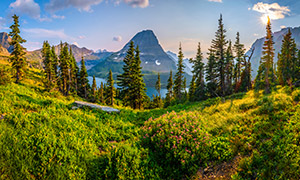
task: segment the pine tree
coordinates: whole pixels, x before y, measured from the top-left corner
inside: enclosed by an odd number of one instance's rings
[[[120,89],[121,93],[120,92],[121,99],[122,99],[125,106],[132,106],[134,105],[130,104],[129,98],[130,93],[129,90],[131,86],[132,81],[131,83],[132,70],[133,72],[132,66],[134,62],[135,57],[134,50],[135,52],[133,40],[131,41],[125,57],[123,61],[124,63],[123,68],[123,72],[122,74],[117,76],[117,83]]]
[[[143,109],[144,102],[146,98],[146,86],[143,79],[143,75],[141,69],[142,69],[141,64],[139,47],[137,45],[135,52],[135,56],[133,65],[132,70],[133,68],[132,77],[132,85],[133,93],[131,94],[132,96],[131,100],[135,103],[134,104],[132,107],[135,109]]]
[[[239,87],[238,87],[241,82],[241,76],[242,68],[242,63],[245,52],[245,50],[244,45],[240,43],[240,36],[239,32],[237,32],[236,39],[234,46],[234,50],[236,55],[236,65],[234,71],[234,78],[235,90],[238,91]]]
[[[54,81],[56,86],[59,86],[58,79],[59,75],[58,68],[59,64],[58,63],[58,58],[55,51],[55,46],[52,46],[51,51],[52,58],[53,68],[54,77],[53,78]]]
[[[158,77],[155,87],[159,95],[160,98],[161,96],[161,86],[160,73],[158,73]]]
[[[69,70],[70,74],[70,81],[71,91],[75,93],[76,94],[77,94],[78,88],[79,71],[79,68],[76,61],[75,57],[74,57],[72,49],[70,47],[70,72]]]
[[[273,64],[274,55],[274,51],[273,44],[274,44],[273,39],[271,28],[270,18],[268,16],[268,21],[266,29],[267,30],[267,34],[266,39],[263,46],[263,53],[262,51],[263,57],[261,58],[260,65],[257,76],[255,82],[255,86],[257,90],[257,88],[261,88],[264,86],[265,91],[263,91],[267,94],[269,94],[271,92],[271,88],[274,84],[275,86],[275,74]]]
[[[295,68],[293,67],[296,67],[294,63],[296,62],[297,54],[297,50],[295,41],[292,37],[292,32],[291,34],[290,28],[288,32],[286,35],[285,35],[283,40],[282,41],[281,51],[278,55],[278,63],[277,61],[278,67],[277,65],[278,73],[278,78],[279,82],[282,86],[287,85],[291,85],[291,84],[294,80]]]
[[[85,64],[84,58],[82,57],[81,63],[81,67],[79,75],[80,75],[79,82],[79,95],[82,97],[86,98],[88,97],[88,93],[90,89],[90,87],[89,82],[87,78],[88,76]]]
[[[61,45],[61,51],[59,56],[60,66],[60,75],[62,86],[62,92],[64,95],[68,95],[70,90],[70,57],[68,48],[67,44],[62,45],[62,42]]]
[[[229,43],[226,53],[225,58],[225,65],[226,63],[224,74],[225,72],[225,94],[228,95],[232,94],[233,92],[232,82],[233,76],[234,59],[232,51],[232,45],[230,40]]]
[[[173,98],[173,80],[172,71],[171,69],[170,74],[168,80],[167,86],[167,90],[166,99],[165,98],[166,103],[165,103],[167,107],[169,104],[170,104]]]
[[[55,87],[55,83],[54,81],[56,74],[55,76],[54,68],[53,57],[51,48],[49,43],[47,42],[49,41],[45,41],[43,44],[42,53],[44,67],[44,71],[45,75],[44,83],[46,90],[50,90]]]
[[[196,85],[195,80],[195,76],[194,74],[190,83],[189,94],[189,101],[193,102],[194,100],[195,102],[195,97]]]
[[[225,60],[226,46],[228,42],[226,40],[226,34],[225,36],[226,31],[224,28],[223,20],[222,17],[222,13],[220,16],[219,22],[219,26],[217,31],[215,35],[215,39],[212,40],[212,44],[211,49],[214,50],[215,53],[214,54],[216,63],[216,67],[217,83],[218,89],[217,87],[218,93],[219,95],[224,96],[225,94],[225,72]]]
[[[104,104],[105,103],[104,92],[104,86],[102,81],[101,83],[99,91],[98,89],[99,93],[99,99],[100,103]]]
[[[110,69],[109,75],[107,81],[107,91],[106,95],[107,93],[106,101],[108,105],[112,105],[113,107],[114,103],[115,91],[114,84],[113,75],[111,70]]]
[[[97,86],[95,76],[93,76],[92,90],[92,99],[95,103],[96,99],[96,90]]]
[[[178,58],[177,71],[175,76],[174,87],[174,91],[176,99],[178,99],[180,101],[182,100],[183,90],[184,90],[183,87],[183,83],[184,68],[185,68],[183,64],[183,57],[185,56],[183,56],[181,44],[180,43],[179,50]]]
[[[15,81],[18,85],[20,82],[20,81],[24,75],[26,70],[27,64],[25,54],[26,54],[25,49],[25,48],[21,46],[21,44],[26,42],[26,40],[22,38],[19,34],[20,34],[19,16],[15,15],[12,16],[14,23],[14,24],[10,26],[11,31],[9,34],[10,37],[11,35],[11,42],[8,43],[12,46],[13,46],[13,50],[11,53],[10,59],[12,63],[12,69],[13,69],[15,73],[13,77],[17,80]]]
[[[194,65],[192,66],[193,70],[193,75],[195,86],[195,90],[191,90],[194,91],[194,95],[192,96],[196,99],[194,100],[201,100],[205,99],[205,88],[204,77],[204,73],[205,67],[203,61],[203,55],[201,51],[201,47],[199,42],[197,52],[196,59],[192,59],[192,57],[189,61]]]
[[[216,59],[214,50],[210,49],[209,50],[209,54],[208,52],[209,57],[208,58],[208,62],[205,69],[206,74],[207,88],[207,92],[209,97],[216,97],[218,95],[216,91],[217,89],[217,75],[216,68],[217,64],[216,63]]]

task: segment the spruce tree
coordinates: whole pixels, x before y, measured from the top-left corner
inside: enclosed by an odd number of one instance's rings
[[[171,69],[170,74],[168,79],[167,88],[167,92],[165,100],[166,101],[165,105],[166,103],[166,106],[170,105],[171,102],[173,98],[174,93],[173,92],[173,80],[172,71]]]
[[[225,58],[225,65],[226,63],[224,74],[225,72],[225,94],[228,95],[232,94],[233,92],[232,82],[233,76],[234,59],[232,51],[232,45],[230,40],[229,43],[226,53]]]
[[[69,70],[70,74],[70,84],[72,92],[75,92],[73,93],[77,94],[78,88],[79,71],[79,68],[76,61],[75,57],[74,57],[72,49],[70,47],[70,72]]]
[[[96,99],[96,94],[97,86],[95,76],[93,76],[92,90],[92,99],[95,103]]]
[[[99,93],[99,99],[100,103],[104,104],[105,103],[104,92],[104,86],[102,81],[101,83],[99,91],[98,89]]]
[[[54,77],[53,78],[54,81],[56,86],[59,86],[58,79],[59,75],[58,68],[59,64],[58,63],[58,58],[55,51],[55,46],[52,46],[51,49],[52,61],[53,65],[52,69],[53,68]]]
[[[238,31],[236,35],[236,40],[234,45],[234,49],[236,60],[235,58],[236,64],[234,71],[234,78],[235,90],[238,91],[238,87],[241,82],[241,78],[242,66],[243,58],[245,53],[245,49],[243,44],[240,43],[240,35]]]
[[[266,29],[267,31],[266,39],[263,46],[263,53],[262,51],[263,57],[261,58],[260,65],[257,76],[255,82],[255,87],[260,88],[264,87],[264,92],[268,95],[271,91],[272,86],[276,85],[275,84],[275,74],[273,64],[274,54],[274,50],[273,45],[274,45],[272,33],[271,28],[270,18],[268,16],[268,21]]]
[[[292,37],[292,32],[291,34],[290,28],[288,32],[286,35],[285,35],[283,40],[282,41],[281,51],[278,55],[278,60],[277,64],[279,65],[277,66],[278,72],[278,78],[279,82],[282,86],[287,85],[291,85],[291,84],[294,80],[295,69],[296,65],[295,64],[297,56],[297,50],[295,41]]]
[[[44,72],[45,74],[44,83],[46,90],[52,90],[50,89],[55,88],[55,84],[54,80],[56,79],[55,75],[56,76],[54,69],[53,57],[51,48],[49,43],[47,42],[49,41],[45,41],[43,44],[42,53],[43,62],[44,66]]]
[[[87,78],[88,76],[85,64],[84,58],[82,57],[81,63],[81,67],[79,75],[80,75],[79,82],[79,95],[82,97],[86,98],[88,97],[88,93],[90,89],[90,87],[89,82]]]
[[[195,90],[191,90],[195,92],[194,93],[193,98],[194,96],[195,100],[201,100],[205,99],[205,88],[204,77],[204,73],[205,67],[203,61],[203,55],[201,51],[201,47],[199,42],[197,52],[196,59],[192,59],[192,57],[189,61],[193,64],[192,68],[193,68],[192,74],[193,73],[195,86]]]
[[[107,94],[106,99],[107,97],[106,101],[108,105],[112,105],[113,107],[114,103],[115,91],[114,84],[113,75],[111,70],[110,69],[109,75],[107,81],[107,91],[106,96]]]
[[[184,89],[183,88],[183,84],[184,78],[183,80],[184,71],[183,58],[185,56],[183,56],[181,44],[180,43],[179,50],[178,58],[177,71],[175,76],[174,87],[174,93],[177,100],[181,101],[182,99]]]
[[[12,63],[12,68],[14,71],[14,76],[12,76],[16,79],[15,83],[19,84],[21,82],[20,81],[24,75],[27,67],[26,56],[25,58],[26,51],[25,53],[25,48],[21,46],[21,44],[26,42],[26,40],[21,37],[20,34],[19,16],[15,15],[12,16],[14,23],[14,24],[10,26],[11,31],[9,34],[10,37],[11,35],[11,42],[8,43],[12,46],[13,46],[13,50],[11,53],[10,59]]]
[[[134,50],[135,52],[133,40],[132,42],[131,40],[129,47],[129,48],[126,53],[126,55],[123,61],[124,62],[123,69],[123,73],[117,76],[117,82],[119,89],[120,87],[121,94],[120,92],[121,99],[122,99],[125,106],[132,106],[134,105],[130,104],[129,98],[130,93],[129,91],[131,87],[132,79],[131,81],[132,73],[133,69],[132,68],[133,62],[134,64],[135,55]]]
[[[216,91],[217,89],[217,75],[216,68],[217,64],[216,63],[216,59],[214,50],[210,49],[209,50],[209,54],[208,52],[209,57],[208,58],[208,62],[205,69],[206,75],[207,88],[207,92],[209,97],[216,97],[218,95]]]
[[[137,45],[135,52],[134,62],[132,65],[133,72],[132,73],[132,85],[131,89],[133,89],[129,92],[133,92],[130,99],[134,102],[134,105],[132,107],[135,109],[143,109],[145,98],[146,100],[146,86],[143,79],[143,75],[141,69],[142,69],[141,64],[140,53],[139,48]]]
[[[189,94],[189,101],[193,102],[195,99],[196,84],[195,81],[195,74],[194,76],[193,74],[192,79],[190,83]]]
[[[226,67],[225,60],[226,46],[228,42],[227,43],[225,32],[226,34],[226,29],[225,31],[223,21],[222,17],[222,13],[220,16],[218,29],[215,35],[215,39],[212,40],[212,42],[211,49],[214,50],[214,54],[216,63],[216,74],[218,79],[217,84],[218,88],[217,89],[219,95],[224,96],[225,94],[225,86],[226,88],[225,81],[225,65]]]
[[[161,86],[160,73],[158,73],[158,78],[156,83],[155,88],[157,91],[159,95],[160,98],[161,96]]]
[[[60,73],[60,77],[62,85],[62,92],[64,95],[68,95],[70,90],[70,57],[68,48],[67,44],[62,45],[61,43],[61,51],[59,57]]]

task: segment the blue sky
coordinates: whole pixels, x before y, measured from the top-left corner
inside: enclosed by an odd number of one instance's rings
[[[152,29],[155,33],[164,49],[177,52],[180,41],[182,44],[184,53],[186,57],[194,57],[197,46],[197,42],[201,42],[203,51],[206,52],[217,29],[220,13],[222,13],[227,34],[227,38],[234,41],[236,32],[240,31],[241,39],[248,49],[256,39],[265,35],[265,26],[262,20],[263,17],[270,16],[272,20],[272,27],[273,31],[277,31],[284,27],[296,27],[300,26],[300,2],[297,0],[266,0],[262,1],[254,0],[5,0],[0,1],[0,31],[10,32],[8,27],[12,24],[11,16],[15,13],[20,16],[21,34],[28,42],[24,45],[28,50],[32,50],[40,48],[44,40],[49,40],[51,44],[58,44],[61,40],[94,50],[102,49],[106,49],[110,51],[116,51],[120,49],[138,32],[145,29]]]

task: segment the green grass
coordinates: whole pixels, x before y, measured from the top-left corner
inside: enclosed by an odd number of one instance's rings
[[[194,177],[198,169],[224,162],[230,162],[235,156],[242,156],[238,166],[231,178],[236,179],[298,179],[300,175],[300,134],[300,107],[298,103],[300,99],[300,89],[279,88],[271,94],[266,96],[252,91],[233,95],[224,99],[219,98],[209,99],[203,102],[187,103],[166,108],[140,111],[120,107],[120,114],[111,114],[87,108],[72,110],[72,103],[79,98],[73,97],[64,97],[58,92],[45,92],[41,83],[41,71],[34,69],[30,69],[25,80],[19,85],[10,82],[0,87],[0,179],[178,179]],[[9,65],[4,60],[0,60],[1,68]]]

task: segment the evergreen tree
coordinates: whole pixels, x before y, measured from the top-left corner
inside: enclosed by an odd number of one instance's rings
[[[225,72],[225,94],[228,95],[232,94],[233,92],[232,82],[233,76],[234,59],[232,51],[232,45],[230,40],[229,43],[226,53],[225,58],[225,65],[226,63],[224,74]]]
[[[95,76],[93,76],[92,90],[92,99],[95,103],[96,99],[96,90],[97,86],[95,78]]]
[[[64,95],[68,95],[70,90],[70,57],[68,48],[67,44],[62,45],[62,42],[61,45],[61,51],[59,56],[60,66],[60,77],[62,85],[62,92]]]
[[[140,52],[138,46],[135,50],[134,47],[134,43],[131,41],[126,55],[124,59],[123,74],[119,75],[118,76],[118,86],[120,87],[121,93],[121,97],[124,103],[124,105],[129,106],[135,109],[142,109],[146,96],[145,90],[146,90],[145,84],[143,78],[140,56]]]
[[[196,84],[195,81],[195,74],[194,76],[193,74],[192,79],[190,83],[189,94],[189,101],[193,102],[195,99]]]
[[[209,54],[208,52],[209,57],[208,58],[208,62],[205,69],[206,73],[207,88],[207,92],[209,97],[216,97],[217,95],[216,88],[217,90],[217,75],[216,68],[217,64],[216,63],[216,59],[214,50],[210,49],[209,50]]]
[[[226,40],[226,34],[225,36],[226,31],[224,28],[223,20],[222,17],[222,13],[220,16],[218,29],[215,35],[215,39],[212,40],[212,44],[211,49],[214,50],[214,54],[216,63],[216,67],[217,83],[217,90],[219,95],[224,96],[225,94],[225,65],[226,67],[225,60],[226,46],[228,42]]]
[[[98,89],[99,93],[99,99],[100,103],[104,104],[105,103],[104,92],[104,86],[102,81],[101,83],[99,91]]]
[[[107,93],[106,93],[107,95],[106,100],[107,104],[112,105],[113,107],[114,103],[115,91],[114,84],[113,75],[111,70],[110,69],[109,75],[107,81]]]
[[[51,89],[55,88],[55,82],[56,76],[54,66],[54,61],[52,53],[53,53],[51,49],[50,45],[47,40],[43,44],[42,53],[44,68],[45,76],[44,83],[45,87],[47,90],[51,90]]]
[[[58,63],[58,58],[55,51],[55,46],[52,46],[51,51],[52,59],[53,67],[53,71],[54,75],[53,79],[56,85],[59,86],[58,79],[59,75],[58,68],[59,64]]]
[[[171,102],[173,98],[173,80],[172,71],[170,71],[170,75],[168,79],[167,88],[167,92],[165,102],[166,100],[166,106],[168,106]]]
[[[282,41],[281,51],[278,55],[278,67],[277,65],[278,73],[278,78],[279,82],[282,86],[287,85],[291,85],[291,84],[294,80],[297,77],[294,77],[296,64],[295,66],[295,64],[297,56],[297,50],[295,41],[292,37],[292,32],[291,34],[290,28],[288,32],[286,35],[285,35],[283,40]]]
[[[122,74],[117,76],[117,83],[120,89],[121,93],[120,92],[121,99],[122,99],[125,106],[133,106],[133,105],[129,103],[132,102],[128,99],[130,99],[129,94],[130,96],[130,90],[132,81],[131,76],[132,78],[132,70],[133,72],[132,66],[134,62],[135,57],[134,50],[135,52],[133,40],[131,41],[125,57],[123,61],[124,63],[123,68],[123,72]]]
[[[242,63],[245,52],[245,50],[244,45],[240,43],[240,36],[239,32],[237,32],[236,39],[234,46],[234,48],[236,59],[236,63],[234,71],[234,78],[235,90],[238,91],[239,87],[238,87],[241,82],[241,76],[242,68]]]
[[[161,86],[160,73],[158,73],[158,77],[155,87],[159,95],[160,98],[161,96]]]
[[[71,47],[70,49],[70,72],[69,70],[70,74],[70,84],[72,92],[75,92],[73,93],[77,94],[78,88],[79,71],[79,68],[77,64],[76,60],[74,56]]]
[[[184,90],[183,87],[183,83],[184,68],[185,68],[183,64],[183,57],[185,56],[183,56],[181,44],[180,43],[179,50],[178,58],[177,71],[175,76],[174,87],[174,91],[176,99],[178,99],[180,101],[182,100],[183,90]]]
[[[26,70],[27,64],[25,55],[26,54],[25,49],[25,48],[21,46],[21,44],[26,42],[26,40],[21,37],[20,34],[19,16],[15,15],[12,16],[14,23],[14,24],[10,26],[11,31],[9,34],[10,37],[11,35],[11,42],[8,43],[12,46],[13,46],[13,50],[11,53],[10,59],[12,63],[12,68],[14,71],[14,75],[13,77],[17,80],[15,81],[18,85],[20,82],[20,81],[24,75]]]
[[[265,91],[263,91],[267,94],[269,94],[271,92],[271,88],[274,84],[275,86],[275,74],[273,66],[274,52],[273,43],[274,45],[273,38],[271,28],[270,18],[268,16],[268,21],[266,29],[267,30],[267,34],[266,39],[263,46],[263,53],[262,51],[263,57],[261,58],[260,65],[257,76],[255,82],[255,87],[257,88],[255,89],[264,87]]]
[[[87,78],[88,76],[85,64],[84,58],[82,57],[81,63],[81,67],[79,75],[80,75],[79,82],[79,95],[82,97],[87,98],[90,87],[89,82]]]
[[[130,95],[132,96],[131,99],[134,103],[134,105],[132,107],[135,109],[143,109],[144,102],[146,98],[146,86],[143,79],[143,75],[141,69],[142,69],[141,64],[139,47],[137,45],[135,52],[135,56],[133,65],[132,80],[132,85],[133,93]]]
[[[197,52],[196,59],[192,59],[192,57],[189,61],[193,64],[192,69],[193,67],[193,75],[195,85],[195,89],[189,92],[193,92],[194,93],[193,98],[195,98],[195,100],[201,100],[205,99],[205,88],[204,77],[204,73],[205,67],[203,61],[203,55],[201,51],[201,47],[199,42]]]

